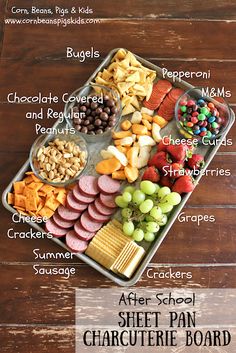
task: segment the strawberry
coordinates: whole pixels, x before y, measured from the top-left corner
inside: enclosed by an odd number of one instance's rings
[[[167,151],[171,156],[174,161],[179,161],[184,160],[186,159],[186,155],[188,150],[188,146],[185,144],[176,145],[170,144],[172,145],[167,146]]]
[[[154,166],[160,170],[163,170],[163,167],[170,168],[171,163],[170,162],[168,158],[168,154],[166,152],[162,151],[160,152],[155,153],[153,157],[148,161],[148,166]]]
[[[183,165],[178,163],[173,163],[169,166],[170,165],[165,166],[162,168],[162,172],[164,176],[168,176],[167,175],[174,179],[175,179],[181,176],[182,175],[184,175],[183,169]]]
[[[185,175],[180,177],[176,180],[172,189],[173,192],[178,192],[179,194],[191,192],[194,188],[195,186],[193,182],[193,180],[190,175]]]
[[[202,155],[198,154],[193,154],[191,158],[189,158],[187,163],[190,168],[193,169],[198,169],[196,170],[202,169],[205,164],[204,159],[204,157]]]
[[[142,180],[148,180],[154,182],[158,182],[160,180],[160,176],[159,171],[153,166],[151,166],[147,168],[144,172],[143,177],[142,175]]]
[[[157,148],[157,152],[161,152],[162,151],[166,152],[167,146],[170,145],[170,141],[171,141],[169,136],[165,136],[165,138],[164,136],[158,145]]]
[[[166,186],[170,188],[171,190],[173,186],[173,179],[169,178],[171,177],[167,175],[162,175],[160,179],[160,183],[162,186]]]
[[[181,176],[185,175],[184,174],[183,164],[179,163],[172,163],[171,168],[171,177],[175,179],[180,177]]]

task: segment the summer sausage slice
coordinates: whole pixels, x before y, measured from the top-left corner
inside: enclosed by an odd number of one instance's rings
[[[84,193],[88,195],[95,196],[99,193],[98,182],[98,178],[94,176],[89,175],[85,175],[80,178],[78,182],[79,189]]]
[[[95,236],[95,232],[90,232],[88,231],[84,228],[82,226],[80,222],[80,220],[79,220],[75,223],[74,228],[74,230],[78,238],[79,238],[83,240],[88,241],[90,240]]]
[[[77,201],[81,203],[88,204],[94,201],[95,200],[95,196],[90,196],[83,193],[80,189],[78,185],[76,185],[73,189],[73,195]]]
[[[97,198],[94,203],[95,206],[98,212],[99,212],[103,215],[105,216],[109,216],[113,214],[114,210],[114,208],[111,208],[107,207],[103,204],[102,203],[99,198]]]
[[[98,178],[98,187],[101,192],[108,194],[112,194],[118,192],[120,188],[120,182],[117,180],[112,179],[110,176],[106,175],[103,175]]]
[[[62,228],[57,225],[53,219],[48,219],[45,225],[47,232],[48,232],[53,235],[53,236],[58,238],[64,236],[68,231],[68,229]]]
[[[61,205],[60,205],[57,210],[60,217],[64,220],[68,221],[77,220],[79,217],[81,213],[82,212],[77,212],[73,211],[70,209]]]
[[[87,241],[83,240],[80,239],[76,236],[75,231],[71,230],[66,234],[66,245],[74,252],[78,252],[82,253],[83,252],[87,249],[88,243]]]
[[[61,218],[57,212],[55,212],[53,216],[53,219],[56,224],[57,225],[62,228],[64,228],[68,230],[70,228],[74,225],[74,221],[68,221]]]
[[[94,204],[90,204],[88,208],[88,213],[90,217],[94,220],[98,222],[103,222],[103,223],[109,220],[110,218],[110,217],[108,214],[107,216],[100,213],[96,208]]]
[[[67,195],[67,204],[68,208],[69,208],[73,211],[77,212],[81,212],[85,210],[88,206],[88,204],[86,203],[82,203],[76,200],[74,196],[72,191],[70,191]]]
[[[101,202],[101,203],[107,207],[112,208],[116,208],[117,206],[115,202],[115,199],[118,194],[111,194],[107,195],[109,194],[100,193],[99,197]]]
[[[95,221],[89,216],[88,211],[85,211],[81,216],[80,220],[82,227],[86,229],[88,231],[92,233],[92,232],[96,232],[102,227],[103,223],[104,222],[99,222]]]

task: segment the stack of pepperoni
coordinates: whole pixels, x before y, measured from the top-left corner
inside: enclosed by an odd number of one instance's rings
[[[148,101],[144,101],[143,104],[145,107],[151,110],[157,110],[157,114],[164,118],[165,120],[169,121],[173,118],[175,105],[179,97],[184,93],[181,89],[177,88],[173,88],[172,84],[169,81],[165,80],[159,80],[158,82],[153,85],[153,88],[152,93]]]
[[[68,247],[75,252],[84,252],[88,246],[88,242],[92,239],[98,230],[108,221],[109,221],[116,208],[115,199],[120,188],[120,184],[118,180],[113,180],[110,176],[104,175],[98,177],[86,175],[81,177],[73,189],[67,194],[67,203],[66,207],[60,206],[54,214],[53,217],[46,222],[46,230],[57,238],[65,236],[65,240]]]

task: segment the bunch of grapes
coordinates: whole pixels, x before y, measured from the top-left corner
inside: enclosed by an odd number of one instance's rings
[[[133,186],[127,186],[124,190],[122,194],[116,197],[115,201],[118,207],[122,209],[121,211],[123,227],[123,231],[125,235],[132,237],[135,241],[139,242],[144,239],[148,242],[153,242],[160,229],[160,227],[166,225],[168,218],[168,214],[172,211],[173,207],[177,205],[181,202],[181,198],[180,194],[171,191],[169,187],[160,187],[159,185],[147,180],[145,180],[140,183],[139,190]]]

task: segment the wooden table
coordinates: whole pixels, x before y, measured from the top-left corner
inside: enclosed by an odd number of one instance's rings
[[[94,12],[90,17],[102,19],[97,25],[71,25],[66,27],[51,25],[32,25],[26,24],[16,25],[4,24],[4,18],[25,18],[24,14],[12,15],[11,7],[29,8],[34,5],[40,8],[55,6],[53,1],[0,0],[0,14],[1,18],[0,35],[1,61],[0,65],[1,141],[1,189],[4,189],[28,157],[30,147],[35,138],[35,121],[24,118],[27,111],[38,111],[40,107],[27,104],[6,104],[7,93],[16,91],[20,95],[34,95],[40,92],[61,95],[65,92],[71,92],[82,85],[111,49],[118,47],[124,47],[160,66],[166,67],[170,70],[200,71],[211,70],[211,79],[207,81],[202,79],[193,79],[189,82],[197,86],[224,87],[233,94],[227,101],[236,112],[235,102],[236,44],[234,39],[236,32],[236,6],[233,0],[218,0],[205,2],[203,6],[196,0],[168,1],[143,0],[120,2],[113,0],[109,1],[80,1],[79,6],[90,6]],[[63,277],[35,276],[32,267],[34,260],[33,249],[39,248],[43,251],[59,251],[58,247],[49,240],[28,240],[20,239],[12,240],[7,237],[7,230],[12,227],[17,231],[27,231],[29,227],[23,224],[13,224],[10,213],[1,206],[1,261],[0,332],[1,352],[18,353],[58,352],[69,353],[74,352],[74,307],[76,287],[111,287],[115,285],[87,265],[74,260],[70,261],[76,269],[76,275],[67,281]],[[231,177],[204,177],[189,201],[184,211],[189,215],[207,214],[216,216],[216,223],[203,223],[199,226],[193,223],[184,223],[176,222],[150,265],[157,271],[175,270],[192,272],[192,280],[149,279],[146,271],[136,287],[188,287],[199,288],[236,287],[236,256],[235,223],[236,192],[235,183],[236,163],[235,159],[236,151],[235,139],[236,129],[234,125],[228,137],[233,141],[232,146],[222,146],[210,166],[211,169],[221,168],[230,169]],[[71,46],[77,51],[90,49],[91,45],[101,53],[100,58],[80,63],[77,59],[66,59],[66,46]],[[65,7],[78,6],[78,2],[70,0],[66,1],[58,0],[56,5]],[[52,107],[59,112],[63,109],[63,103]],[[53,122],[39,121],[45,126],[51,126]],[[57,263],[50,261],[44,265],[51,266]]]

